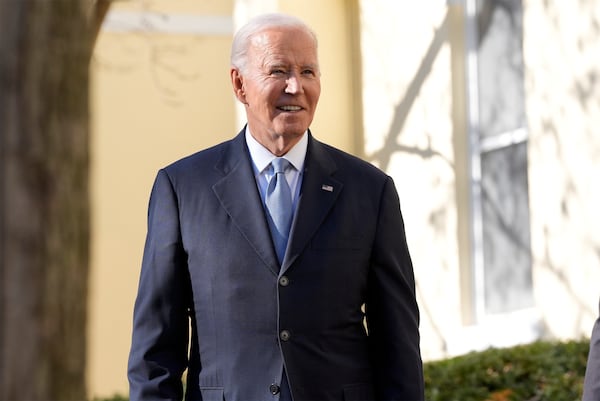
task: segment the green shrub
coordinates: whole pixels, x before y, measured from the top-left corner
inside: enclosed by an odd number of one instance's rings
[[[565,342],[552,342],[540,341],[531,344],[502,349],[490,349],[480,352],[474,352],[450,359],[424,363],[426,401],[577,401],[581,399],[583,380],[589,347],[589,340]]]

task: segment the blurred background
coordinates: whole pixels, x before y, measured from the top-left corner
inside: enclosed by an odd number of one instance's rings
[[[89,58],[89,265],[84,367],[87,395],[91,398],[127,393],[126,363],[130,344],[132,313],[145,236],[148,196],[157,170],[170,162],[234,136],[244,125],[243,110],[236,105],[229,81],[229,50],[234,31],[255,14],[276,10],[303,18],[318,33],[323,92],[312,130],[315,137],[374,163],[394,178],[399,194],[415,271],[421,316],[422,355],[425,360],[440,359],[490,347],[503,347],[545,339],[575,339],[588,337],[597,314],[600,294],[600,56],[600,0],[429,0],[420,2],[388,0],[131,0],[110,2]],[[11,288],[9,267],[0,268],[4,290]]]

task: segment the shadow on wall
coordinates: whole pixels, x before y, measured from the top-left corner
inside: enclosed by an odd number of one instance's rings
[[[449,39],[452,27],[449,7],[446,15],[437,29],[414,76],[396,104],[392,119],[385,135],[382,147],[366,158],[387,172],[392,158],[395,154],[413,155],[425,160],[440,159],[456,174],[461,174],[456,164],[435,147],[431,133],[423,133],[427,138],[427,147],[408,146],[400,142],[407,120],[442,48]],[[589,201],[580,194],[577,177],[581,170],[571,169],[568,157],[563,154],[561,143],[565,138],[560,135],[552,115],[542,121],[542,132],[536,132],[536,136],[551,136],[558,154],[556,162],[565,173],[564,180],[557,184],[563,186],[560,200],[562,211],[560,218],[561,224],[569,224],[574,208],[581,210],[589,207]],[[551,244],[557,240],[552,238],[556,228],[543,227],[545,253],[542,261],[537,254],[536,268],[543,268],[554,276],[561,284],[570,298],[577,305],[572,332],[579,333],[586,317],[595,316],[597,312],[585,301],[575,287],[567,272],[575,266],[558,266],[553,260],[550,253]],[[574,100],[578,102],[582,113],[585,114],[598,108],[599,72],[592,65],[589,70],[573,79],[571,91]],[[523,241],[522,235],[513,231],[508,223],[506,214],[498,200],[490,203],[490,213],[496,221],[496,225],[514,248],[531,258],[531,247],[528,241]],[[511,9],[513,0],[482,1],[483,7],[479,10],[477,23],[481,40],[488,34],[494,11]],[[427,302],[427,294],[423,294],[417,282],[417,290],[421,299],[422,316],[427,319],[439,340],[442,349],[446,349],[445,336]],[[444,238],[446,230],[444,218],[440,218],[447,210],[441,207],[430,212],[428,223],[440,238]],[[600,265],[600,243],[593,240],[594,236],[583,233],[581,239],[592,242],[587,245],[595,257],[596,264]],[[592,144],[595,150],[592,159],[600,160],[600,143],[589,128],[585,133],[587,143]],[[555,5],[545,1],[543,8],[545,14],[552,16],[555,29],[559,31],[559,17]],[[600,37],[600,21],[595,20],[590,24],[594,27],[593,33],[588,40],[595,41]],[[551,103],[556,94],[546,90],[542,101]],[[547,337],[551,334],[543,322],[540,331],[540,337]],[[458,135],[465,136],[465,132],[454,132],[454,136]],[[448,205],[455,201],[448,198]],[[454,102],[461,97],[453,96]],[[511,18],[512,12],[505,12]],[[580,49],[585,44],[579,43]],[[461,107],[453,104],[452,108]],[[455,153],[461,154],[464,150]]]

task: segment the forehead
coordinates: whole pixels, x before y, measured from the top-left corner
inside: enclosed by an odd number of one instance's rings
[[[312,65],[318,65],[318,60],[316,44],[315,40],[311,34],[305,30],[298,27],[279,27],[277,28],[268,28],[257,33],[251,38],[249,52],[250,57],[262,64],[281,63],[294,63]]]

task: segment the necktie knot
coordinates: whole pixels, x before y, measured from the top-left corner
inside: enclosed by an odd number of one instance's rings
[[[272,165],[274,170],[274,174],[285,173],[286,170],[290,167],[290,163],[287,159],[280,157],[272,160]]]

